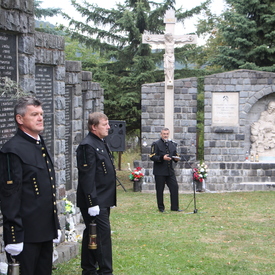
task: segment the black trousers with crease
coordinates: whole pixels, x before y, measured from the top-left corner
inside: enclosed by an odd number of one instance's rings
[[[84,229],[83,234],[82,244],[81,259],[82,275],[112,275],[113,270],[112,267],[112,253],[111,232],[109,216],[110,216],[110,208],[100,208],[100,212],[98,216],[92,217],[88,214],[88,208],[80,208],[81,213],[85,223],[86,228]],[[89,240],[89,225],[94,219],[96,223],[97,233],[97,250],[92,250],[88,248]]]
[[[165,209],[163,197],[164,187],[165,189],[165,183],[168,187],[170,192],[170,196],[171,210],[176,212],[179,208],[179,189],[176,177],[174,174],[169,176],[155,175],[156,191],[157,202],[158,208],[161,211]]]

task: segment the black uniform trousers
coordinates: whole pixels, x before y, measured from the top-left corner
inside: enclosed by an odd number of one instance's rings
[[[32,243],[28,243],[24,242],[23,251],[18,255],[13,257],[20,263],[20,275],[52,275],[52,261],[53,245],[53,241],[51,240],[46,242]],[[9,254],[7,254],[8,262],[12,262]]]
[[[164,211],[165,208],[163,198],[163,194],[165,186],[165,183],[168,187],[170,192],[171,209],[172,211],[176,211],[179,209],[179,205],[178,190],[179,189],[175,174],[168,176],[159,175],[155,175],[156,191],[157,202],[158,208],[160,211]]]
[[[86,227],[83,233],[81,259],[82,275],[112,275],[112,254],[111,233],[110,222],[109,218],[110,214],[110,208],[100,208],[100,212],[98,216],[92,217],[88,214],[88,208],[80,208],[81,213]],[[94,218],[97,225],[97,249],[95,250],[88,249],[89,239],[89,225]]]

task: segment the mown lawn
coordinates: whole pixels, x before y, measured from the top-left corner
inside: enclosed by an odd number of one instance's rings
[[[167,215],[157,212],[155,194],[146,194],[132,191],[132,183],[127,181],[125,185],[127,189],[126,193],[119,185],[118,190],[118,207],[112,210],[111,216],[113,247],[114,275],[128,275],[209,274],[213,275],[226,274],[254,275],[259,274],[275,274],[275,241],[274,234],[275,192],[266,192],[207,193],[196,193],[198,213],[193,214],[193,194],[180,194],[180,207],[186,211],[178,213],[167,211]],[[81,275],[80,258],[78,257],[65,264],[58,265],[53,275]],[[169,194],[165,194],[166,204],[169,208]]]
[[[275,228],[275,192],[196,193],[196,204],[199,213],[194,214],[193,194],[180,194],[180,206],[185,212],[173,212],[167,211],[166,215],[157,211],[155,194],[133,192],[133,184],[128,178],[129,174],[127,163],[139,158],[138,153],[128,152],[122,156],[121,171],[118,171],[118,177],[126,188],[127,192],[123,191],[122,187],[118,185],[118,207],[111,210],[111,221],[112,227],[114,275],[173,275],[177,274],[196,275],[200,274],[215,275],[260,275],[275,275],[275,238],[274,234]],[[52,275],[81,275],[80,258],[78,257],[70,262],[58,265]],[[165,201],[169,210],[169,194],[165,194]]]

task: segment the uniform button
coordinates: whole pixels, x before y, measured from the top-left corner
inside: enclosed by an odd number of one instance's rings
[[[56,210],[54,210],[54,213],[56,213]]]
[[[52,189],[53,188],[56,186],[52,185]]]
[[[51,172],[51,169],[49,169],[49,172]]]
[[[43,153],[43,157],[46,157],[46,155],[47,154]]]

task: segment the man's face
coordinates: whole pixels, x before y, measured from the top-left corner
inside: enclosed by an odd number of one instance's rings
[[[161,131],[161,138],[166,141],[167,139],[168,141],[170,131],[168,130],[164,130],[166,131]]]
[[[35,137],[40,133],[42,132],[44,128],[43,115],[43,111],[41,106],[36,106],[31,105],[27,106],[26,111],[24,116],[22,116],[18,114],[16,115],[16,119],[20,129],[25,132]]]
[[[94,124],[92,127],[93,133],[98,136],[98,137],[102,139],[107,136],[108,136],[108,130],[110,129],[109,122],[109,121],[104,119],[100,119],[99,122],[99,124],[95,126]]]

